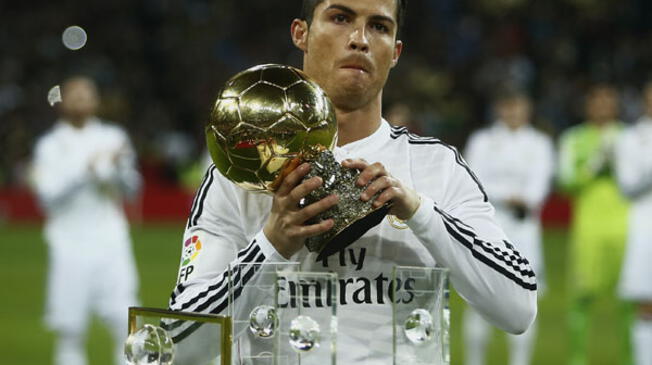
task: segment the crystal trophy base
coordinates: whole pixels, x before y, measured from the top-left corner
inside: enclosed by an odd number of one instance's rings
[[[233,343],[234,363],[245,365],[318,365],[335,364],[336,319],[336,274],[326,273],[300,272],[298,263],[240,263],[229,268],[229,305],[228,312],[233,321],[233,330],[235,338]]]
[[[393,318],[393,364],[430,365],[450,365],[449,346],[449,341],[448,274],[448,269],[436,268],[404,267],[397,266],[393,272],[393,282],[402,282],[411,289],[407,291],[395,291],[393,296],[397,300],[392,304]]]
[[[225,316],[208,315],[151,308],[131,307],[129,311],[129,335],[125,343],[125,356],[127,365],[231,365],[232,331],[231,319]]]

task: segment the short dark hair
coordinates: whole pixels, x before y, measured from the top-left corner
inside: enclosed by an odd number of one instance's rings
[[[306,21],[309,25],[312,23],[315,7],[325,0],[303,0],[300,18]],[[405,18],[407,6],[407,0],[396,0],[396,12],[397,30],[396,34],[398,39],[400,36],[403,23]]]
[[[527,92],[519,88],[511,88],[507,87],[499,90],[498,91],[493,99],[493,104],[497,105],[506,102],[512,101],[518,99],[524,99],[530,102],[530,97]]]

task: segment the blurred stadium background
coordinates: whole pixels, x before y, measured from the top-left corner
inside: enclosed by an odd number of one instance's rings
[[[191,0],[93,1],[71,0],[55,2],[0,1],[0,274],[4,284],[0,304],[0,351],[3,364],[48,364],[53,338],[41,325],[47,255],[40,231],[41,215],[26,185],[29,157],[36,137],[52,124],[57,115],[47,102],[47,92],[70,74],[84,73],[96,78],[103,92],[102,116],[126,127],[137,149],[146,184],[141,198],[128,207],[132,218],[134,248],[140,272],[142,305],[164,307],[175,280],[183,224],[198,180],[197,165],[204,151],[202,128],[213,99],[223,82],[236,72],[260,63],[300,64],[300,56],[289,40],[289,22],[299,12],[300,0]],[[613,82],[621,92],[621,118],[628,123],[640,113],[639,88],[652,74],[652,2],[645,0],[412,0],[402,39],[407,47],[385,90],[386,115],[410,125],[415,132],[433,135],[462,149],[470,132],[490,121],[489,103],[495,89],[506,84],[530,91],[536,101],[536,125],[554,136],[581,121],[583,92],[588,84],[597,81]],[[534,365],[565,363],[567,298],[565,262],[569,206],[565,198],[554,193],[544,211],[546,260],[550,289],[540,305],[540,334],[536,347]],[[605,299],[594,311],[595,320],[590,341],[592,364],[616,364],[617,332],[612,323],[615,304]],[[94,324],[89,343],[91,364],[108,364],[109,349],[101,344],[110,337],[104,329]],[[61,32],[72,24],[85,28],[89,42],[79,51],[66,50],[61,41]],[[453,364],[462,364],[460,321],[462,303],[453,297]],[[490,346],[490,364],[506,364],[504,337],[497,333]]]

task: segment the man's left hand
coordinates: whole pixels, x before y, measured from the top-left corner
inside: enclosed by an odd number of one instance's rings
[[[377,208],[390,201],[393,203],[392,207],[389,213],[404,221],[409,219],[414,215],[420,204],[420,199],[418,194],[412,189],[403,185],[401,181],[390,174],[381,163],[378,162],[371,164],[361,159],[348,159],[341,162],[344,167],[362,170],[356,183],[360,186],[367,186],[366,190],[361,194],[360,199],[367,202],[380,192],[373,203],[373,207]]]

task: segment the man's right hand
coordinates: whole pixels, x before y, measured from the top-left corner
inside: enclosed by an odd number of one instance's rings
[[[304,163],[298,167],[284,178],[281,184],[275,193],[270,215],[263,229],[265,235],[279,253],[284,257],[288,259],[302,248],[306,238],[326,232],[333,227],[334,223],[332,219],[325,220],[316,224],[308,225],[303,224],[309,219],[337,204],[339,199],[336,195],[331,195],[321,200],[303,208],[299,208],[300,201],[308,194],[322,185],[322,178],[314,177],[302,182],[302,178],[310,171],[310,164]]]

